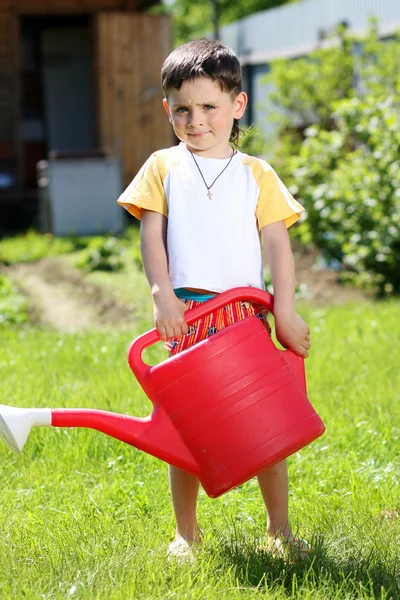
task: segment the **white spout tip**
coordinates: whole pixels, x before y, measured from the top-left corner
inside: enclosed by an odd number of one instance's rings
[[[8,448],[15,453],[19,455],[23,448],[19,448],[18,444],[12,432],[8,426],[6,421],[0,411],[0,440],[3,441]],[[0,406],[0,410],[4,407]]]
[[[51,426],[51,411],[48,409],[30,409],[18,408],[2,405],[0,405],[0,438],[10,450],[19,455],[21,453],[30,432],[32,426],[43,425]]]

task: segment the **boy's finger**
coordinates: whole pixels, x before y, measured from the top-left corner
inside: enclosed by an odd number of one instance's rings
[[[166,333],[165,328],[162,327],[160,328],[157,327],[157,330],[161,341],[166,341]]]
[[[182,334],[183,336],[183,326],[182,328],[179,324],[174,326],[174,329],[172,337],[177,338],[179,338]]]
[[[173,339],[171,338],[175,337],[175,332],[173,327],[168,325],[165,328],[166,340]]]
[[[303,358],[307,358],[309,355],[309,350],[311,346],[312,345],[306,342],[303,345],[304,352],[303,357]]]
[[[293,350],[295,353],[303,358],[307,358],[309,355],[307,348],[303,345],[299,345],[301,346],[298,346],[294,349]]]
[[[182,335],[186,334],[188,330],[188,327],[186,322],[184,318],[177,320],[174,325],[174,337],[179,337]]]

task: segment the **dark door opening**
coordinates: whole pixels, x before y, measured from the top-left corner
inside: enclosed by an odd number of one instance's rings
[[[36,164],[51,151],[86,151],[94,148],[95,140],[93,79],[91,36],[88,16],[67,16],[47,17],[22,17],[21,23],[21,125],[22,163],[21,167],[22,185],[24,189],[36,189]]]

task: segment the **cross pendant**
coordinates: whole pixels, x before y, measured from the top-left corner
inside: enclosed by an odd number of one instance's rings
[[[207,189],[207,194],[210,201],[212,200],[212,194],[210,189]]]

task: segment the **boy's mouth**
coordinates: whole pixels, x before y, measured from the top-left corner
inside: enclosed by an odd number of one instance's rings
[[[200,138],[208,134],[209,132],[207,131],[205,132],[199,132],[195,133],[191,132],[187,134],[191,137]]]

